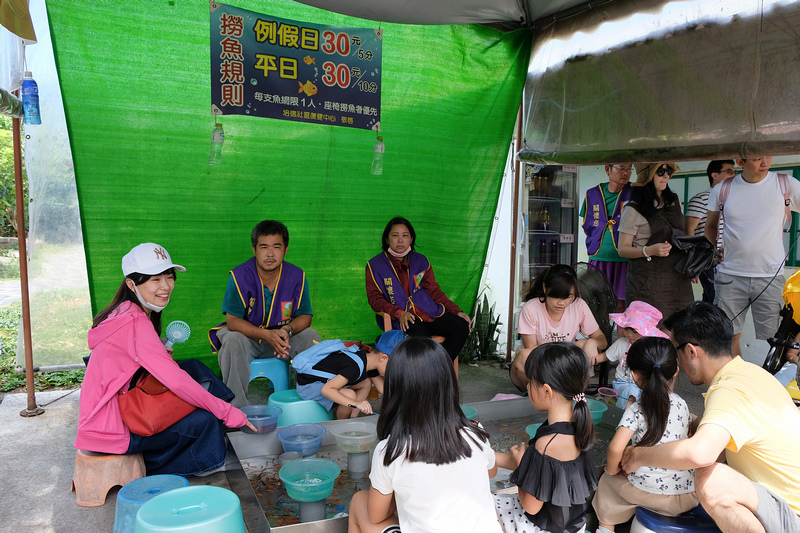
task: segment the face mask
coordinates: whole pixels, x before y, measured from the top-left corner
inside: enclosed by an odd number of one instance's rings
[[[409,244],[409,247],[404,251],[399,253],[395,252],[390,248],[389,247],[387,251],[393,256],[397,258],[402,258],[406,256],[411,250],[411,246]]]
[[[138,288],[134,283],[134,290],[139,302],[146,308],[156,312],[160,312],[167,306],[157,306],[145,301],[142,296],[138,290]]]

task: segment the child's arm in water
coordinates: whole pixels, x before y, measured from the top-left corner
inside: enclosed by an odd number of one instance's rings
[[[510,470],[516,470],[527,447],[527,443],[523,443],[511,447],[509,452],[495,452],[496,460],[496,466]]]
[[[615,475],[619,473],[621,469],[621,461],[623,453],[634,433],[631,429],[624,427],[618,427],[614,436],[609,444],[607,452],[607,463],[605,468],[605,472],[610,475]]]
[[[370,403],[366,400],[356,402],[356,397],[355,392],[348,391],[352,393],[352,397],[347,396],[339,390],[348,385],[348,379],[344,376],[339,374],[332,378],[322,386],[321,394],[335,403],[344,406],[349,406],[353,405],[358,409],[365,414],[372,414],[372,408]]]
[[[374,524],[379,524],[396,513],[396,505],[394,491],[386,496],[374,488],[370,488],[367,508],[370,521]]]

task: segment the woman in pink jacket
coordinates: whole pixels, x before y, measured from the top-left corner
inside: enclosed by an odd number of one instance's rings
[[[148,475],[157,474],[198,475],[211,473],[222,469],[226,456],[225,427],[236,428],[250,424],[240,410],[230,405],[234,395],[210,369],[196,359],[176,363],[161,341],[161,312],[168,303],[175,284],[175,271],[186,271],[182,266],[173,264],[167,251],[157,244],[145,243],[134,248],[122,258],[122,268],[125,278],[112,302],[95,317],[88,338],[91,355],[81,390],[79,422],[75,447],[96,452],[119,454],[143,453]],[[142,374],[146,370],[183,400],[198,408],[165,430],[151,436],[141,436],[131,432],[121,417],[118,399]]]

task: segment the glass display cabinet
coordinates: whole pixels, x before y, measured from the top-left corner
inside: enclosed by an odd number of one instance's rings
[[[572,265],[577,261],[578,215],[580,201],[576,198],[578,171],[578,167],[574,165],[535,165],[523,162],[524,171],[522,175],[524,183],[520,194],[522,218],[526,237],[519,247],[519,260],[517,264],[521,266],[519,279],[518,306],[522,304],[522,299],[529,290],[531,281],[540,273],[555,264],[563,263]]]

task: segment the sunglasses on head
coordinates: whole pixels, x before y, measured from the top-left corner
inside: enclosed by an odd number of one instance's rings
[[[656,174],[660,177],[663,177],[666,173],[669,177],[670,176],[674,173],[674,169],[668,166],[662,166],[656,170]]]

